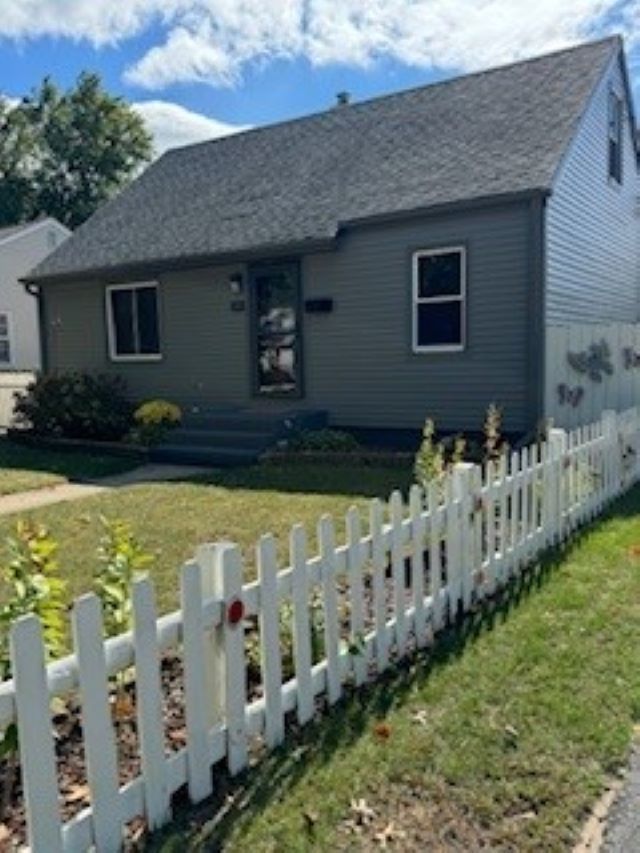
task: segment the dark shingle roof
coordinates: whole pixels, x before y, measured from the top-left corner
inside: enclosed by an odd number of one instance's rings
[[[614,37],[531,60],[339,108],[303,118],[167,152],[112,202],[108,203],[32,273],[35,279],[130,268],[140,265],[220,257],[334,239],[340,226],[355,220],[479,198],[548,188],[594,87],[613,53],[621,49],[620,40]]]

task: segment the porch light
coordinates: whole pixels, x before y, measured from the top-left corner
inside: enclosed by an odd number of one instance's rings
[[[237,296],[241,295],[243,290],[243,278],[242,273],[234,273],[229,276],[229,288],[232,295]]]

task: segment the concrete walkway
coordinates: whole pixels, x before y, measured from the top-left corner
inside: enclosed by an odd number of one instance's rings
[[[636,744],[631,756],[629,771],[621,791],[615,800],[607,817],[604,833],[604,842],[601,848],[602,853],[632,853],[632,851],[640,851],[640,746]]]
[[[23,512],[54,504],[76,500],[107,492],[111,490],[141,484],[189,479],[202,474],[210,473],[211,467],[153,464],[148,464],[124,473],[85,483],[65,483],[58,485],[4,496],[0,496],[0,516]]]

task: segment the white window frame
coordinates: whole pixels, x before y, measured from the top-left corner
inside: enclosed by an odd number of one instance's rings
[[[419,354],[460,352],[466,350],[466,306],[467,284],[467,256],[466,247],[461,245],[455,245],[441,248],[415,250],[412,257],[412,349],[414,353]],[[433,304],[447,302],[459,302],[461,306],[461,339],[459,344],[448,344],[418,345],[418,306],[424,304]],[[419,297],[419,262],[422,258],[454,253],[460,254],[460,271],[461,277],[460,294],[454,296],[448,295],[444,296],[424,297]]]
[[[0,338],[3,340],[7,340],[9,345],[9,361],[0,361],[0,370],[11,368],[15,361],[13,326],[12,312],[4,309],[0,309],[0,315],[5,316],[7,320],[7,335]]]
[[[112,307],[111,294],[116,291],[125,290],[134,290],[154,288],[156,292],[156,296],[158,311],[158,338],[159,346],[161,350],[159,284],[154,280],[108,285],[105,290],[105,304],[107,323],[109,357],[112,362],[156,362],[162,360],[162,353],[132,354],[118,354],[116,350],[116,333]],[[134,337],[138,337],[137,322],[137,303],[135,299],[133,303],[134,317]]]

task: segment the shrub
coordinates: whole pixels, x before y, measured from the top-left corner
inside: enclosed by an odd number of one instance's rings
[[[128,431],[131,421],[132,407],[126,397],[126,385],[121,378],[104,375],[74,372],[40,377],[28,387],[25,395],[17,401],[15,420],[17,424],[28,428],[38,435],[79,439],[118,440]]]
[[[141,404],[134,413],[135,426],[130,433],[130,438],[135,442],[146,445],[155,444],[162,440],[168,430],[178,425],[182,419],[182,410],[176,405],[164,400],[152,400]]]
[[[349,452],[357,450],[360,445],[352,434],[346,432],[327,428],[325,429],[302,431],[292,438],[288,445],[292,450],[304,451],[335,452]]]

